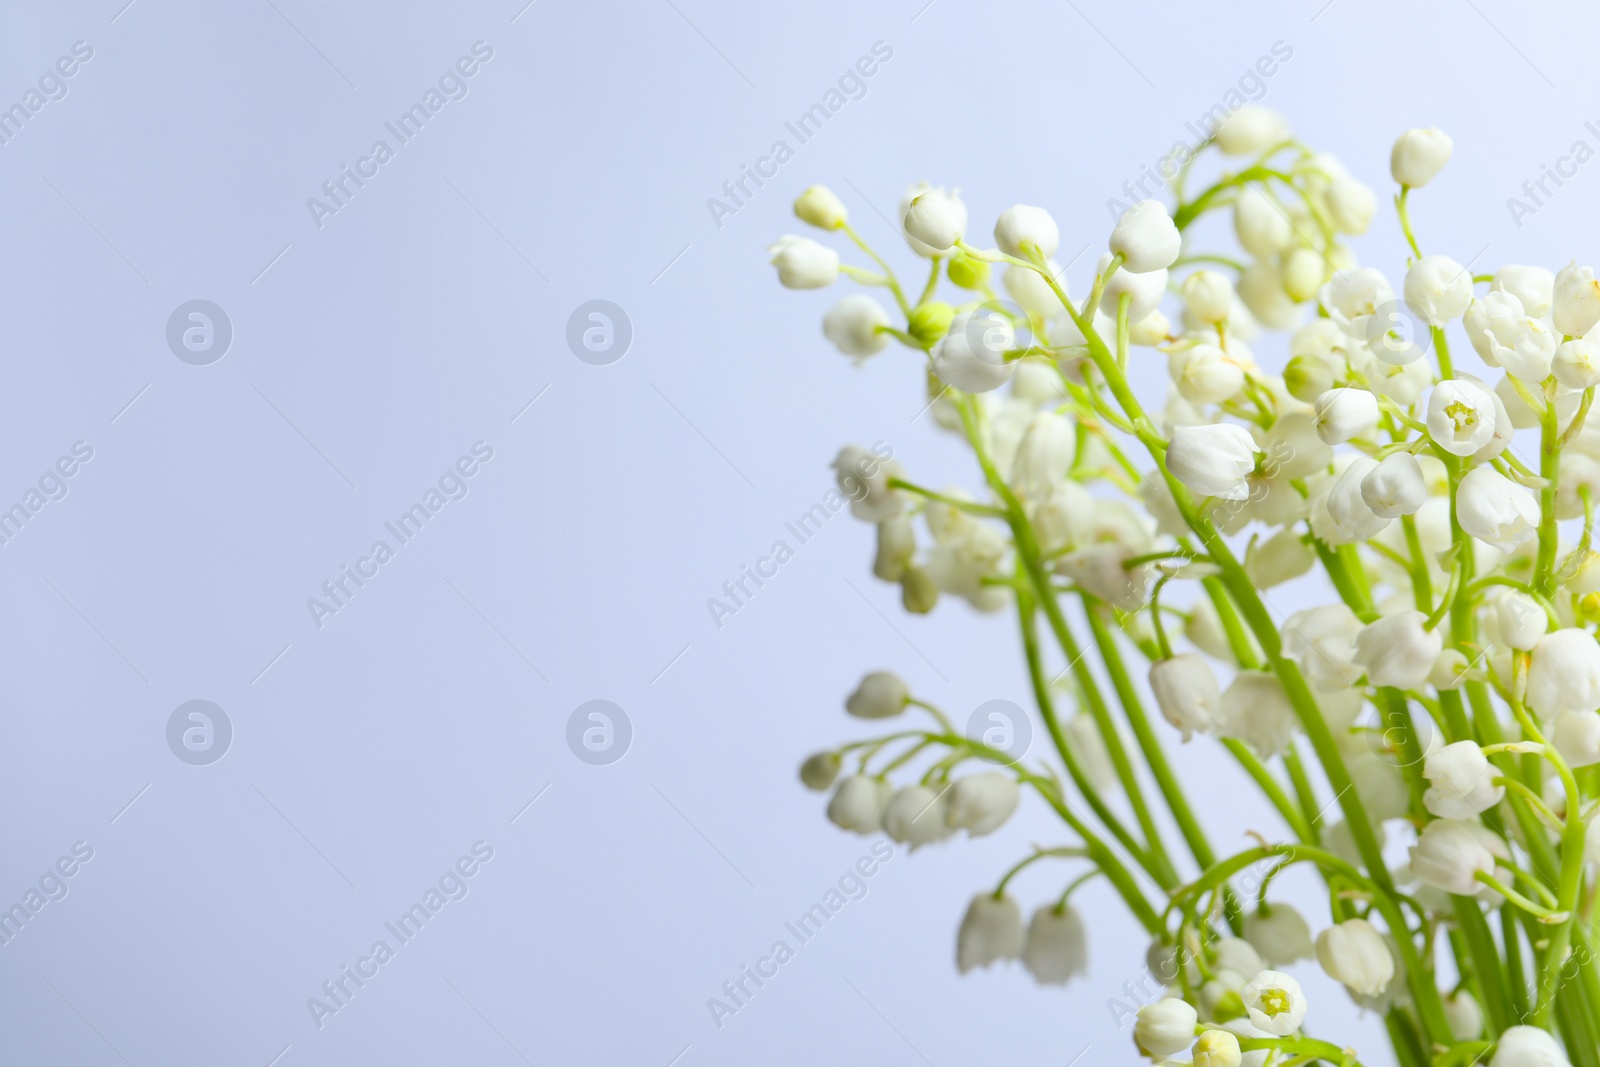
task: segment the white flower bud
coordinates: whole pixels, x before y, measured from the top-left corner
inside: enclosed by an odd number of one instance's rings
[[[1514,294],[1498,290],[1493,290],[1483,297],[1474,299],[1462,317],[1464,330],[1478,355],[1492,366],[1498,366],[1493,354],[1497,336],[1512,336],[1519,323],[1527,316],[1520,301]]]
[[[1452,320],[1461,317],[1473,300],[1472,274],[1447,256],[1435,255],[1420,258],[1408,270],[1403,290],[1406,303],[1431,326],[1442,327]]]
[[[945,822],[951,829],[966,829],[971,837],[982,836],[992,832],[1004,823],[1018,806],[1020,795],[1016,780],[1011,775],[998,771],[989,771],[956,779],[949,791]]]
[[[994,227],[994,238],[1000,250],[1011,256],[1032,261],[1035,253],[1046,258],[1053,255],[1059,246],[1059,228],[1046,209],[1027,205],[1016,205],[1001,213]]]
[[[1425,186],[1434,178],[1450,159],[1453,149],[1453,139],[1435,127],[1409,129],[1393,145],[1391,156],[1391,172],[1395,181],[1403,186],[1418,188]]]
[[[1376,996],[1382,993],[1396,973],[1394,961],[1383,934],[1365,920],[1356,917],[1321,931],[1316,940],[1316,956],[1324,972],[1342,983],[1354,993],[1366,996]]]
[[[1571,1067],[1570,1062],[1553,1036],[1545,1030],[1530,1025],[1516,1025],[1506,1029],[1499,1037],[1494,1055],[1489,1062],[1489,1067]]]
[[[1128,294],[1131,298],[1128,316],[1130,323],[1137,322],[1154,312],[1165,294],[1168,281],[1168,272],[1163,269],[1140,274],[1120,269],[1109,279],[1103,289],[1100,310],[1114,321],[1122,294]],[[1096,267],[1097,274],[1103,275],[1112,258],[1110,253],[1101,255]]]
[[[793,209],[796,216],[809,224],[825,230],[837,230],[848,222],[848,212],[839,197],[824,185],[811,185],[795,201]]]
[[[1600,707],[1600,646],[1592,635],[1582,629],[1566,628],[1545,635],[1534,649],[1527,677],[1526,703],[1541,719],[1550,720],[1565,711],[1592,712]]]
[[[1512,590],[1507,592],[1496,601],[1495,608],[1496,623],[1501,643],[1510,648],[1522,651],[1532,651],[1547,631],[1548,621],[1544,608],[1532,597],[1524,593]]]
[[[1215,131],[1214,138],[1219,149],[1226,155],[1248,155],[1264,151],[1291,139],[1290,127],[1287,118],[1276,110],[1258,104],[1245,104],[1222,122]]]
[[[1042,411],[1034,416],[1018,447],[1011,471],[1011,481],[1029,498],[1043,498],[1049,495],[1056,484],[1064,480],[1072,462],[1075,449],[1075,431],[1071,421],[1053,411]]]
[[[1299,984],[1293,977],[1275,970],[1264,970],[1253,977],[1246,985],[1241,993],[1251,1024],[1273,1036],[1287,1036],[1299,1028],[1307,1012],[1308,1004]]]
[[[943,188],[929,188],[924,185],[919,192],[915,186],[902,201],[901,212],[902,224],[914,250],[927,257],[946,254],[965,234],[968,212],[958,193],[947,193]]]
[[[875,577],[888,582],[897,582],[901,580],[912,561],[916,547],[915,531],[909,517],[902,515],[877,524],[876,549],[872,570]]]
[[[823,321],[823,334],[842,354],[859,359],[873,355],[882,350],[890,342],[890,335],[881,329],[890,326],[891,321],[887,313],[875,300],[863,294],[849,294],[825,314]]]
[[[1496,414],[1493,395],[1483,385],[1464,379],[1450,379],[1437,384],[1429,397],[1426,420],[1430,436],[1438,446],[1456,456],[1471,456],[1490,442],[1496,430]]]
[[[1600,283],[1589,266],[1579,266],[1574,259],[1555,275],[1551,311],[1556,331],[1573,338],[1585,336],[1600,320]]]
[[[839,270],[839,257],[837,252],[809,238],[793,235],[785,235],[768,247],[771,262],[777,269],[781,285],[793,289],[810,289],[826,287],[836,280]]]
[[[1483,887],[1474,877],[1477,872],[1493,875],[1496,867],[1496,853],[1489,843],[1494,834],[1478,823],[1458,820],[1438,819],[1426,824],[1409,854],[1412,873],[1423,882],[1447,893],[1474,897]]]
[[[1181,653],[1151,665],[1149,683],[1164,718],[1182,733],[1182,740],[1188,742],[1195,732],[1208,733],[1220,711],[1221,697],[1217,682],[1210,666],[1204,657],[1196,653]]]
[[[1593,712],[1569,712],[1563,713],[1557,717],[1551,731],[1551,741],[1562,757],[1571,767],[1584,767],[1600,762],[1600,715]]]
[[[1006,359],[1005,353],[1015,345],[1015,335],[1011,323],[991,310],[981,307],[958,314],[951,322],[949,331],[933,350],[932,368],[936,376],[948,385],[969,393],[980,393],[993,390],[1009,380],[1015,369],[1015,363]]]
[[[1289,244],[1292,234],[1290,222],[1282,207],[1277,204],[1259,184],[1248,184],[1241,190],[1233,206],[1233,221],[1236,235],[1242,247],[1259,259],[1266,259],[1273,256]]]
[[[1503,266],[1497,271],[1491,284],[1491,291],[1514,296],[1522,309],[1521,313],[1534,318],[1543,318],[1551,311],[1554,297],[1554,274],[1546,268],[1535,266],[1510,264]]]
[[[1244,921],[1245,936],[1268,966],[1281,967],[1312,956],[1313,948],[1309,927],[1300,913],[1288,904],[1272,903],[1260,911],[1247,914]]]
[[[882,821],[884,832],[896,843],[908,843],[914,848],[942,839],[953,832],[945,823],[946,795],[928,787],[915,785],[900,789],[893,794],[883,812]],[[1020,915],[1018,925],[1020,934]]]
[[[873,719],[892,717],[901,713],[910,701],[910,694],[906,683],[895,674],[888,671],[877,671],[866,674],[856,688],[846,699],[845,706],[848,713],[858,718]]]
[[[1390,525],[1392,520],[1377,514],[1368,505],[1363,495],[1362,487],[1365,480],[1377,467],[1376,461],[1365,455],[1356,455],[1350,459],[1344,470],[1331,482],[1322,505],[1333,526],[1320,532],[1324,540],[1333,545],[1351,544],[1375,537]]]
[[[1414,514],[1428,498],[1427,488],[1419,460],[1409,452],[1401,451],[1385,457],[1361,481],[1362,498],[1373,513],[1386,518],[1394,518]]]
[[[846,445],[837,455],[832,466],[840,493],[850,501],[852,514],[858,519],[876,523],[901,515],[905,509],[905,494],[887,484],[891,479],[901,477],[904,473],[898,461],[878,455],[860,446]]]
[[[812,755],[802,762],[799,772],[799,777],[806,788],[816,791],[825,791],[833,785],[840,771],[841,761],[839,754],[831,751],[823,751]]]
[[[1192,1058],[1193,1067],[1238,1067],[1243,1062],[1238,1039],[1232,1032],[1225,1030],[1207,1030],[1195,1041]]]
[[[1356,639],[1353,662],[1366,668],[1369,684],[1412,690],[1423,686],[1444,645],[1439,629],[1426,630],[1427,616],[1419,611],[1405,611],[1381,618],[1365,626]]]
[[[1054,905],[1043,905],[1035,912],[1029,924],[1023,951],[1024,964],[1038,983],[1049,985],[1064,985],[1074,976],[1088,974],[1088,939],[1084,922],[1079,914],[1068,904],[1058,911]]]
[[[1536,534],[1540,516],[1539,506],[1530,491],[1506,478],[1489,466],[1476,467],[1462,478],[1456,493],[1456,512],[1458,521],[1464,531],[1503,551],[1511,551]]]
[[[1118,788],[1120,781],[1102,736],[1092,716],[1086,713],[1081,713],[1068,719],[1065,724],[1065,729],[1071,749],[1076,752],[1089,782],[1098,793],[1109,793]]]
[[[1010,897],[996,898],[993,893],[983,892],[973,898],[960,924],[957,941],[957,962],[959,971],[964,973],[976,967],[986,967],[999,960],[1020,958],[1024,945],[1024,933],[1020,908]]]
[[[1309,248],[1298,248],[1285,257],[1281,271],[1283,287],[1289,298],[1297,303],[1311,299],[1326,282],[1327,272],[1325,261],[1319,252]]]
[[[1208,343],[1200,343],[1187,348],[1176,349],[1169,354],[1169,370],[1180,395],[1191,403],[1201,405],[1220,403],[1235,395],[1244,384],[1245,376],[1243,369],[1218,346]]]
[[[1231,971],[1243,975],[1252,975],[1264,969],[1266,965],[1254,948],[1247,940],[1228,936],[1217,939],[1213,946],[1217,968]]]
[[[1444,998],[1444,1007],[1446,1019],[1452,1036],[1456,1041],[1467,1041],[1476,1039],[1483,1033],[1483,1014],[1475,998],[1467,990],[1462,989]]]
[[[1489,351],[1486,362],[1504,369],[1529,383],[1541,383],[1551,372],[1554,355],[1561,338],[1541,319],[1525,316],[1519,319],[1512,317],[1492,317],[1485,335]]]
[[[1283,627],[1283,646],[1285,654],[1294,660],[1314,687],[1326,693],[1347,690],[1359,679],[1361,672],[1353,661],[1356,639],[1362,628],[1361,622],[1346,604],[1334,603],[1297,612],[1289,616]]]
[[[1130,570],[1123,564],[1136,553],[1127,546],[1103,541],[1069,553],[1057,562],[1057,572],[1066,576],[1088,593],[1122,611],[1135,611],[1148,601],[1155,578],[1152,563],[1141,564]]]
[[[1215,270],[1199,270],[1187,277],[1182,286],[1182,295],[1188,312],[1202,323],[1215,324],[1227,320],[1232,309],[1234,298],[1233,286],[1226,276]]]
[[[1559,383],[1571,389],[1581,391],[1600,385],[1600,344],[1580,338],[1562,343],[1556,350],[1552,363],[1551,370]]]
[[[1135,204],[1120,217],[1109,240],[1110,251],[1124,256],[1123,269],[1135,274],[1144,274],[1166,269],[1177,259],[1181,246],[1181,236],[1162,201],[1144,200]]]
[[[1093,524],[1094,502],[1092,495],[1078,481],[1062,480],[1055,484],[1048,495],[1040,499],[1034,506],[1032,517],[1041,550],[1052,555],[1065,549],[1083,544],[1092,538],[1094,530]]]
[[[1351,338],[1365,342],[1367,334],[1368,322],[1377,309],[1391,302],[1394,297],[1392,288],[1382,273],[1374,268],[1357,268],[1337,272],[1323,287],[1319,300],[1331,319]]]
[[[1153,347],[1169,339],[1171,335],[1171,322],[1158,307],[1136,321],[1130,322],[1129,333],[1129,343],[1136,346]]]
[[[1145,1054],[1153,1058],[1169,1057],[1189,1048],[1194,1041],[1194,1030],[1198,1020],[1198,1013],[1194,1007],[1177,998],[1166,998],[1143,1006],[1138,1010],[1134,1030],[1134,1037],[1137,1047]]]
[[[1424,805],[1431,814],[1446,819],[1469,820],[1498,803],[1505,795],[1505,787],[1496,785],[1493,780],[1499,772],[1487,759],[1475,741],[1464,740],[1440,747],[1426,755],[1422,776],[1431,784],[1423,797]]]
[[[892,792],[892,786],[885,780],[856,775],[840,782],[827,808],[827,818],[840,828],[865,835],[877,832],[883,828],[883,814]]]
[[[1275,674],[1258,671],[1242,670],[1235,677],[1222,696],[1216,729],[1218,735],[1242,740],[1248,744],[1264,759],[1270,758],[1283,750],[1290,741],[1297,722],[1292,706]]]
[[[1254,457],[1259,451],[1249,433],[1239,426],[1227,422],[1207,425],[1180,427],[1173,431],[1166,455],[1168,471],[1196,494],[1227,500],[1244,500],[1250,493],[1245,478],[1255,467]]]
[[[1343,177],[1333,181],[1326,194],[1327,207],[1338,232],[1350,235],[1360,235],[1366,232],[1375,214],[1377,205],[1375,195],[1369,187],[1354,178]]]
[[[1316,552],[1304,541],[1298,531],[1290,526],[1285,526],[1265,541],[1253,543],[1247,547],[1244,569],[1252,585],[1259,589],[1267,589],[1308,573],[1316,563]]]
[[[1367,390],[1351,386],[1330,389],[1318,397],[1313,406],[1315,428],[1320,439],[1328,445],[1336,445],[1368,433],[1377,425],[1380,409],[1377,397]]]

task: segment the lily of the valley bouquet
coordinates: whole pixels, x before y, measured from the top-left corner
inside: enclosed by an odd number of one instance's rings
[[[845,277],[884,294],[844,296],[823,318],[823,334],[857,361],[898,343],[924,364],[932,418],[969,445],[977,464],[971,489],[926,486],[897,462],[848,446],[834,464],[856,517],[876,524],[875,576],[900,585],[905,610],[924,614],[950,596],[1015,621],[1048,756],[1014,758],[991,738],[967,736],[890,671],[869,673],[845,703],[849,714],[894,728],[811,756],[800,771],[838,826],[919,846],[997,829],[1028,790],[1060,817],[1066,841],[1035,848],[974,897],[956,935],[961,970],[1017,958],[1042,983],[1064,983],[1087,968],[1086,928],[1070,897],[1086,879],[1103,876],[1151,938],[1148,964],[1167,989],[1137,1010],[1133,1041],[1153,1061],[1186,1057],[1205,1067],[1377,1062],[1389,1057],[1316,1037],[1316,1016],[1293,972],[1312,961],[1385,1021],[1394,1060],[1406,1067],[1600,1067],[1600,932],[1595,923],[1600,836],[1587,828],[1600,800],[1600,557],[1591,544],[1600,481],[1600,418],[1588,418],[1600,371],[1600,286],[1589,267],[1505,266],[1487,275],[1423,248],[1408,209],[1450,159],[1452,140],[1437,129],[1410,129],[1392,147],[1395,206],[1411,253],[1398,290],[1345,243],[1371,223],[1377,197],[1333,158],[1301,145],[1278,114],[1253,105],[1236,113],[1172,176],[1173,205],[1150,199],[1128,207],[1076,298],[1056,260],[1059,229],[1046,209],[1018,204],[999,215],[992,249],[975,244],[959,194],[919,183],[902,200],[899,220],[927,278],[918,293],[855,231],[835,194],[812,186],[794,204],[800,220],[855,244],[871,265],[843,265],[836,249],[793,235],[770,249],[783,285],[811,290]],[[1175,743],[1201,744],[1256,785],[1282,823],[1213,839],[1166,755]],[[1311,867],[1326,887],[1329,914],[1318,930],[1273,892],[1274,877],[1295,864]],[[1184,240],[1199,218],[1228,212],[1243,253],[1198,251]],[[1289,334],[1282,372],[1259,366],[1249,349],[1265,329]],[[1280,614],[1272,590],[1316,570],[1291,595],[1321,605]],[[1194,192],[1196,161],[1221,158],[1221,176]],[[1171,378],[1163,408],[1145,407],[1157,367]],[[1468,345],[1489,369],[1478,376],[1456,368]],[[1385,864],[1385,842],[1414,842],[1398,867]],[[1022,885],[1041,888],[1028,921],[1018,901]]]

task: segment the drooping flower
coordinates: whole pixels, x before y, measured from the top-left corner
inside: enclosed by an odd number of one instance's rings
[[[1324,929],[1316,939],[1316,956],[1324,971],[1355,993],[1366,996],[1376,996],[1382,993],[1395,974],[1395,965],[1384,935],[1364,919],[1354,918]]]
[[[1135,274],[1145,274],[1166,269],[1177,259],[1183,238],[1170,217],[1165,203],[1155,200],[1144,200],[1136,203],[1123,214],[1115,226],[1109,242],[1110,251],[1124,256],[1123,269]]]
[[[836,280],[839,270],[839,257],[837,252],[809,238],[793,235],[784,235],[768,248],[772,263],[777,269],[781,285],[793,289],[809,289],[826,287]]]
[[[1250,434],[1241,427],[1229,422],[1176,428],[1173,433],[1166,454],[1168,470],[1197,495],[1215,497],[1225,500],[1245,500],[1250,493],[1245,478],[1254,468],[1256,454],[1260,451]]]
[[[1008,896],[997,897],[991,892],[982,892],[973,897],[959,927],[957,939],[957,963],[959,971],[964,973],[976,967],[987,967],[1000,960],[1020,958],[1024,947],[1024,932],[1020,907]]]
[[[1049,903],[1036,910],[1028,926],[1023,953],[1024,964],[1038,983],[1050,985],[1066,984],[1073,977],[1088,973],[1088,937],[1082,917],[1068,904],[1059,908]]]
[[[1409,129],[1396,140],[1391,153],[1391,172],[1395,181],[1403,186],[1414,188],[1426,186],[1442,169],[1450,158],[1453,150],[1453,139],[1436,127]]]

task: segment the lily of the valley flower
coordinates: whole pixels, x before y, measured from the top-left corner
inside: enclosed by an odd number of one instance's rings
[[[1188,742],[1195,733],[1209,733],[1220,711],[1221,697],[1214,673],[1204,657],[1195,653],[1182,653],[1152,664],[1149,675],[1149,684],[1164,718],[1181,732],[1183,741]]]
[[[1088,937],[1083,919],[1069,904],[1059,907],[1048,903],[1035,911],[1027,930],[1022,960],[1037,982],[1048,985],[1066,984],[1073,977],[1088,973]]]
[[[1336,445],[1365,434],[1376,426],[1380,413],[1380,408],[1377,397],[1369,391],[1354,387],[1342,387],[1329,390],[1318,396],[1314,404],[1314,425],[1319,438],[1328,445]]]
[[[860,294],[851,294],[845,297],[823,317],[823,334],[841,353],[859,359],[873,355],[882,350],[890,341],[890,335],[883,330],[892,323],[887,313],[873,298]]]
[[[1600,646],[1593,635],[1582,629],[1566,628],[1545,634],[1534,648],[1527,678],[1526,704],[1541,718],[1552,719],[1563,712],[1592,712],[1600,708]]]
[[[1486,888],[1474,878],[1477,873],[1494,875],[1497,864],[1497,850],[1504,847],[1491,831],[1476,822],[1459,820],[1438,819],[1427,824],[1410,850],[1410,870],[1424,883],[1451,894],[1473,896]]]
[[[1150,1057],[1169,1057],[1190,1047],[1195,1037],[1194,1029],[1198,1020],[1198,1014],[1193,1006],[1177,998],[1167,998],[1142,1006],[1138,1011],[1134,1029],[1134,1039],[1140,1050]]]
[[[1246,477],[1254,468],[1256,454],[1260,451],[1251,435],[1240,426],[1228,423],[1179,427],[1173,432],[1167,451],[1167,469],[1197,495],[1215,497],[1225,500],[1244,500],[1250,495]]]
[[[1569,337],[1583,337],[1600,322],[1600,283],[1589,266],[1578,266],[1575,260],[1556,274],[1551,311],[1556,330]]]
[[[1539,505],[1529,490],[1509,480],[1489,466],[1475,468],[1463,477],[1457,489],[1456,500],[1456,518],[1464,531],[1503,551],[1510,551],[1536,535],[1540,517]]]
[[[1430,813],[1445,819],[1469,820],[1498,803],[1505,795],[1505,788],[1494,783],[1498,770],[1490,764],[1477,743],[1471,740],[1464,740],[1447,745],[1428,754],[1424,760],[1423,775],[1430,785],[1423,798],[1424,805]]]
[[[1443,647],[1443,638],[1437,629],[1426,629],[1427,618],[1421,611],[1405,611],[1378,619],[1364,627],[1355,640],[1354,662],[1366,668],[1369,684],[1414,690],[1424,685]]]
[[[1382,993],[1395,974],[1395,965],[1384,935],[1364,919],[1357,918],[1348,920],[1325,929],[1319,934],[1316,943],[1316,956],[1324,971],[1355,993],[1366,996],[1376,996]]]
[[[1432,181],[1449,160],[1453,151],[1453,139],[1436,127],[1409,129],[1396,140],[1391,153],[1391,173],[1396,183],[1411,188],[1420,188]]]
[[[781,285],[793,289],[809,289],[826,287],[835,281],[839,272],[839,257],[837,252],[809,238],[793,235],[785,235],[768,248],[771,262],[777,269]]]
[[[945,821],[951,828],[966,829],[971,837],[982,836],[992,832],[1004,823],[1016,809],[1021,796],[1014,776],[998,771],[990,771],[958,778],[949,790]]]
[[[943,188],[932,188],[923,183],[907,191],[901,205],[901,218],[908,240],[915,251],[927,257],[945,254],[966,234],[967,210],[958,193],[947,193]]]
[[[960,925],[957,938],[957,965],[962,974],[976,967],[987,967],[997,961],[1021,957],[1025,939],[1020,908],[1014,900],[1005,896],[997,898],[993,893],[985,892],[977,895],[972,899]]]
[[[1296,1031],[1302,1023],[1308,1010],[1308,1003],[1298,982],[1291,976],[1275,970],[1264,970],[1253,977],[1243,989],[1242,996],[1251,1024],[1273,1036],[1286,1036]]]
[[[1496,429],[1494,396],[1479,383],[1461,379],[1449,379],[1436,386],[1429,397],[1426,420],[1430,437],[1442,449],[1456,456],[1471,456],[1489,443]]]
[[[1059,231],[1057,225],[1046,209],[1027,205],[1015,205],[1001,214],[994,227],[995,244],[1007,255],[1032,261],[1035,255],[1046,258],[1053,256],[1059,245]]]
[[[1135,274],[1145,274],[1166,269],[1177,259],[1182,243],[1181,235],[1170,216],[1164,203],[1154,200],[1144,200],[1136,203],[1123,214],[1115,226],[1109,242],[1110,251],[1124,256],[1123,269]]]

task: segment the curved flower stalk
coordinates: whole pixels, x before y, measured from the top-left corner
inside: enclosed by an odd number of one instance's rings
[[[976,243],[960,193],[919,182],[900,204],[906,242],[928,271],[918,299],[854,230],[838,197],[814,186],[795,205],[801,220],[848,237],[877,269],[846,264],[820,243],[789,236],[773,246],[780,281],[793,288],[823,288],[842,276],[891,293],[900,319],[867,294],[847,295],[824,319],[826,337],[859,363],[894,343],[912,353],[933,419],[973,451],[972,485],[934,488],[852,446],[834,464],[857,516],[878,525],[874,576],[899,585],[906,610],[925,614],[950,597],[1015,619],[1041,747],[1015,754],[1005,731],[971,738],[891,673],[869,674],[846,706],[859,719],[928,719],[813,755],[801,767],[806,786],[834,791],[827,816],[842,828],[923,846],[999,830],[1026,792],[1060,816],[1065,840],[1035,848],[975,896],[957,936],[961,970],[1018,959],[1042,982],[1066,982],[1087,970],[1088,937],[1070,897],[1089,878],[1104,877],[1152,938],[1150,962],[1167,995],[1138,1010],[1134,1043],[1155,1061],[1190,1051],[1196,1065],[1358,1063],[1356,1052],[1307,1035],[1317,1016],[1292,972],[1317,965],[1385,1021],[1393,1059],[1404,1065],[1600,1065],[1599,836],[1587,828],[1600,803],[1600,554],[1593,549],[1594,496],[1600,491],[1600,423],[1588,418],[1600,372],[1600,286],[1589,267],[1504,266],[1489,276],[1423,248],[1411,224],[1411,194],[1439,177],[1454,146],[1438,129],[1406,131],[1390,153],[1398,220],[1412,254],[1398,287],[1347,244],[1370,226],[1377,198],[1336,160],[1303,145],[1274,111],[1242,109],[1173,177],[1174,201],[1130,205],[1074,300],[1049,211],[1022,204],[999,216],[992,249]],[[1166,754],[1183,743],[1209,745],[1260,790],[1283,824],[1271,834],[1247,827],[1257,846],[1221,853]],[[1278,872],[1309,863],[1328,887],[1328,914],[1314,925],[1268,893]],[[1229,214],[1242,254],[1190,248],[1190,226],[1210,213]],[[1288,335],[1276,372],[1253,356],[1271,330]],[[1317,605],[1284,615],[1273,602],[1286,582]],[[1414,840],[1399,870],[1384,864],[1384,840]],[[1189,195],[1199,161],[1219,155],[1220,174]],[[1463,337],[1484,366],[1471,373],[1451,356]],[[1023,886],[1038,908],[1024,923]]]

